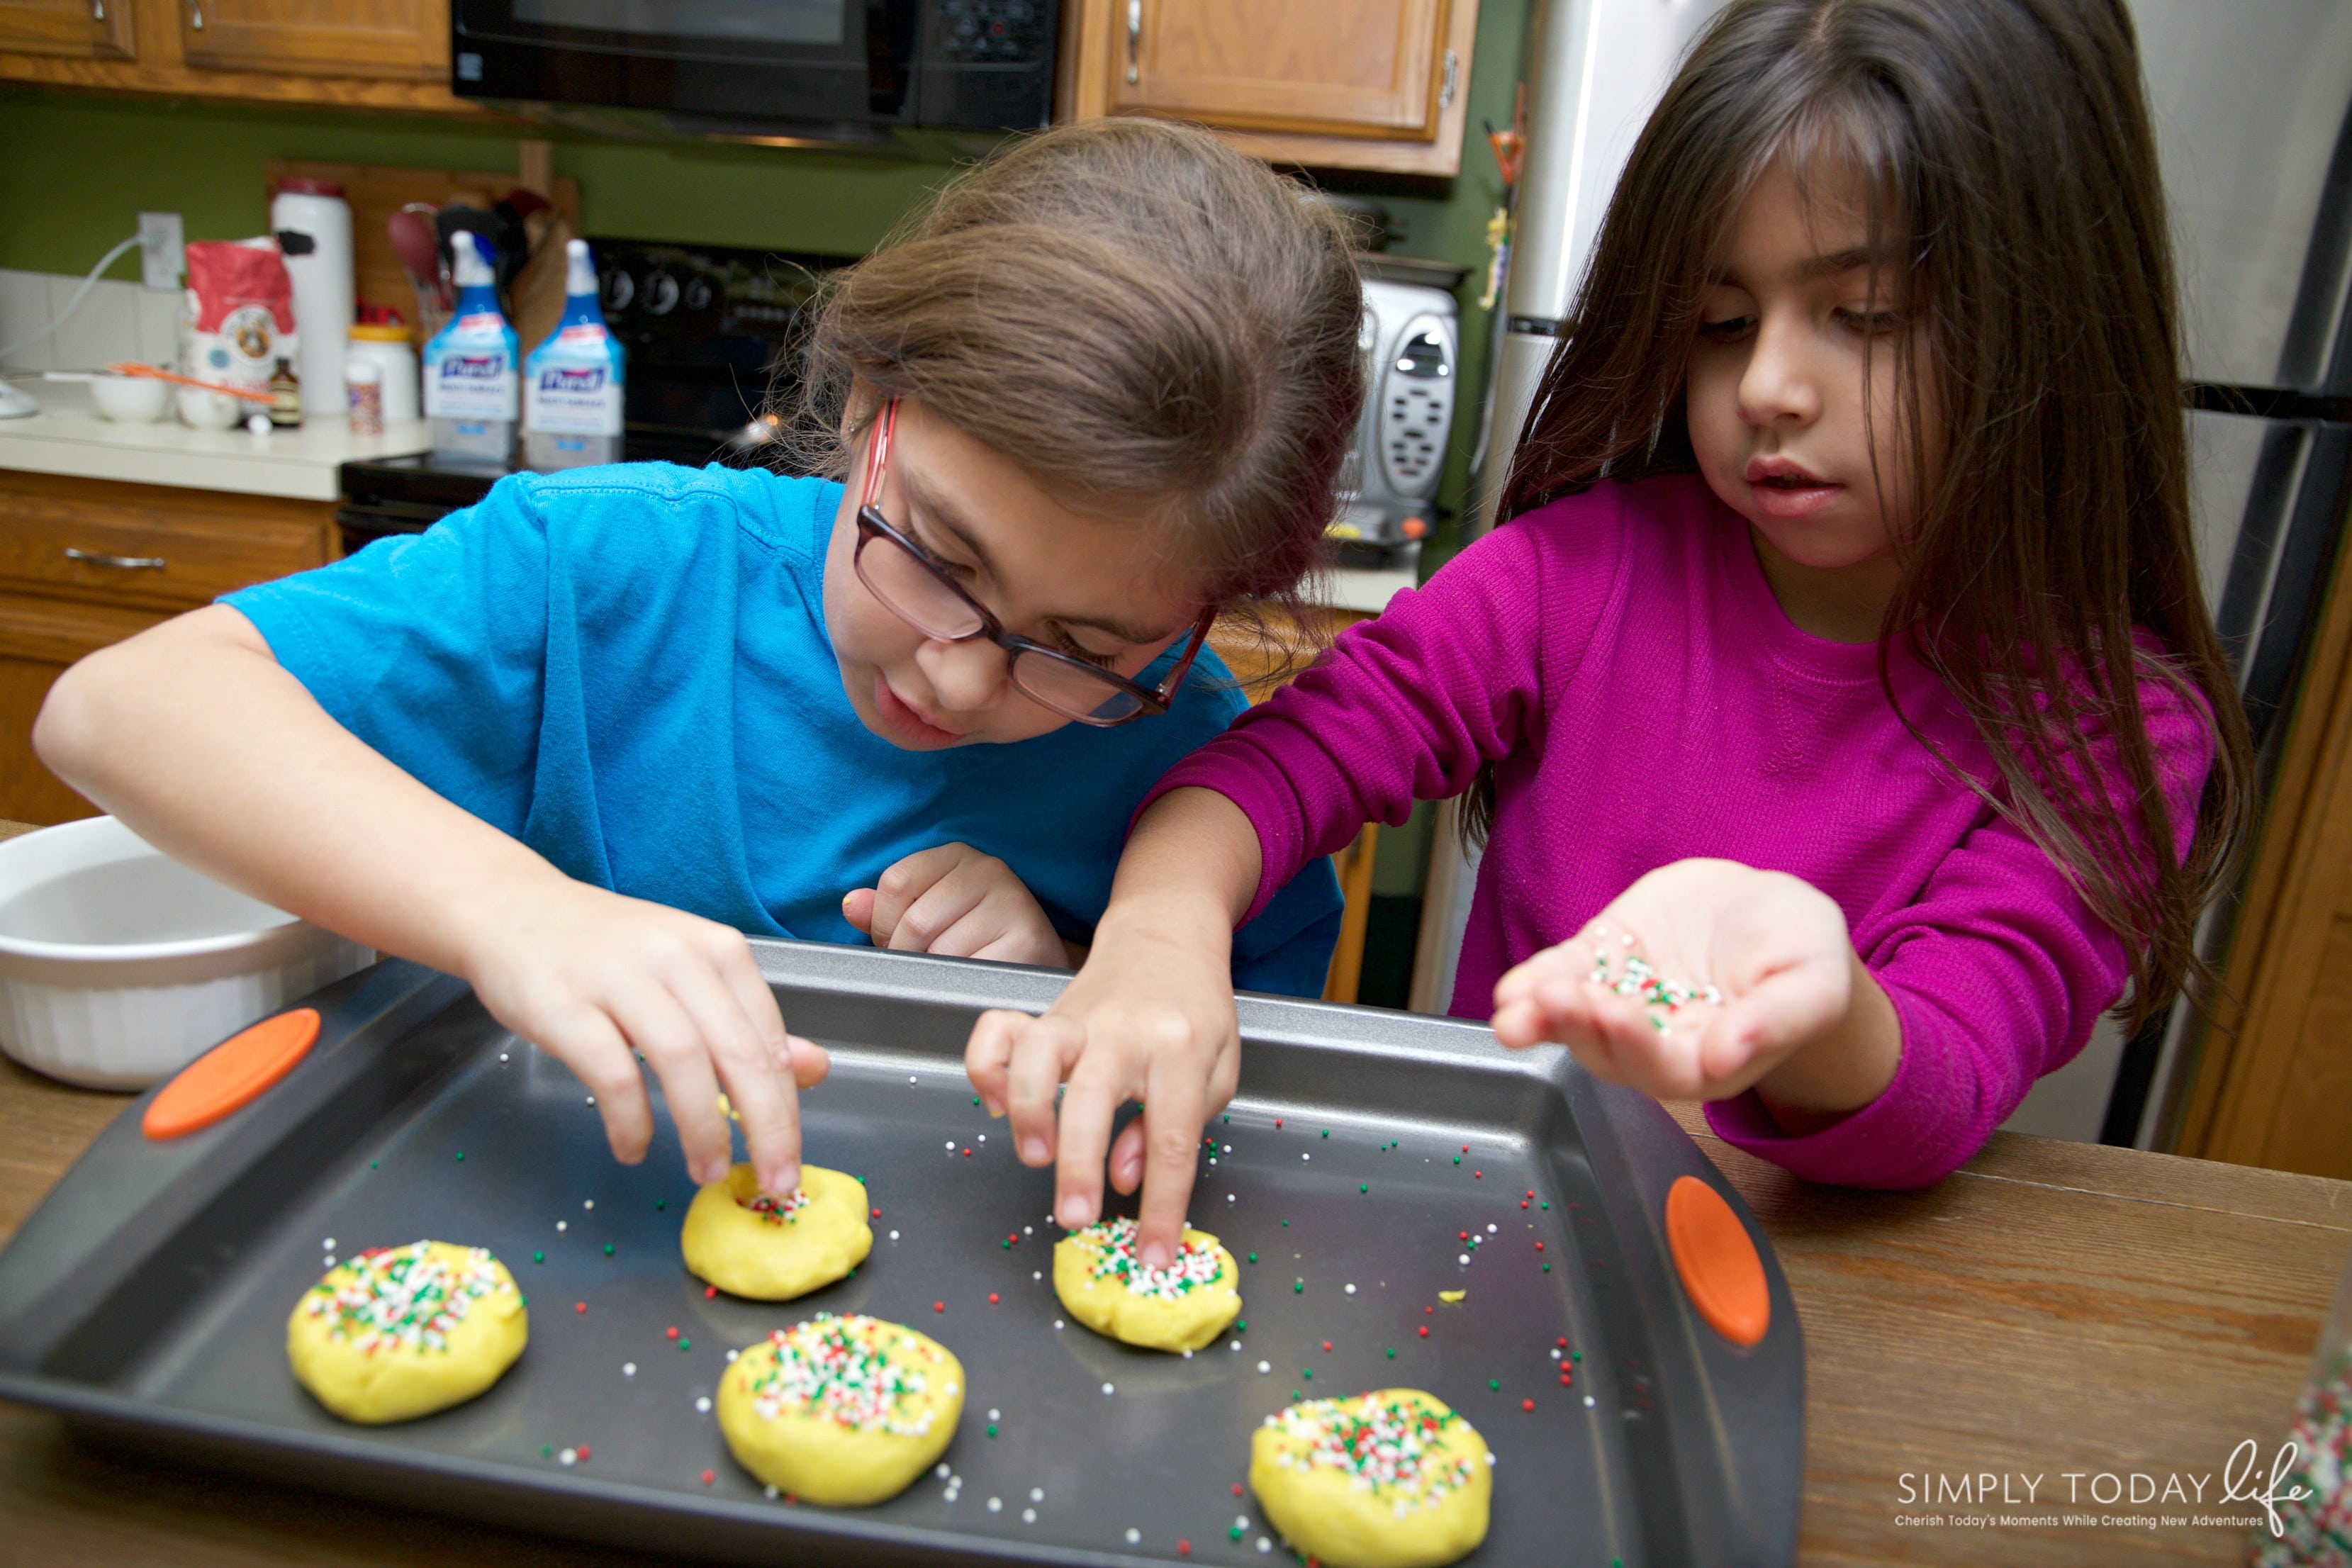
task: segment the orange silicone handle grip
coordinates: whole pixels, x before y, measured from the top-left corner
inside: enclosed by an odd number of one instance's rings
[[[311,1048],[320,1030],[320,1015],[307,1006],[273,1016],[235,1035],[186,1067],[150,1103],[142,1118],[142,1130],[150,1140],[171,1140],[207,1127],[237,1110],[279,1081]]]
[[[1676,1269],[1690,1298],[1703,1318],[1721,1335],[1738,1345],[1751,1346],[1763,1340],[1771,1320],[1769,1292],[1760,1256],[1736,1213],[1716,1189],[1696,1177],[1684,1174],[1672,1184],[1665,1205],[1666,1235]]]

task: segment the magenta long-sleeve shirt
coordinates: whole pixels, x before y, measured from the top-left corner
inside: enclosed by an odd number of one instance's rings
[[[1895,1079],[1876,1100],[1816,1133],[1786,1137],[1753,1093],[1708,1107],[1710,1124],[1729,1142],[1811,1179],[1861,1186],[1911,1187],[1936,1182],[1972,1155],[2039,1077],[2069,1060],[2126,983],[2126,952],[2037,845],[1947,771],[1902,724],[1879,685],[1876,646],[1830,643],[1795,628],[1773,597],[1740,520],[1694,475],[1599,486],[1499,527],[1374,620],[1350,628],[1314,668],[1166,774],[1155,790],[1203,785],[1234,800],[1258,829],[1265,864],[1255,910],[1313,857],[1337,851],[1369,820],[1402,824],[1415,801],[1461,793],[1486,762],[1496,764],[1496,813],[1465,930],[1452,1013],[1484,1019],[1506,969],[1571,936],[1645,871],[1686,857],[1718,857],[1801,877],[1841,906],[1857,951],[1896,1007],[1904,1042]],[[2153,680],[2140,693],[2177,838],[2186,842],[2212,750],[2200,710]],[[1936,677],[1897,652],[1891,679],[1903,707],[1948,757],[1990,784],[1997,779],[1988,752]]]

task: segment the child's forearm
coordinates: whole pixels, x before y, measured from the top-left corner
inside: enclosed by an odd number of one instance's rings
[[[1263,869],[1262,851],[1254,825],[1236,805],[1218,792],[1197,787],[1174,789],[1153,803],[1138,821],[1121,857],[1108,908],[1095,937],[1094,946],[1120,935],[1210,935],[1222,946],[1229,946],[1232,932],[1255,900]]]
[[[1784,1131],[1791,1136],[1807,1136],[1874,1102],[1892,1082],[1903,1051],[1900,1020],[1889,997],[1857,954],[1852,954],[1850,999],[1840,1019],[1803,1045],[1754,1085],[1759,1098]]]
[[[236,611],[214,605],[89,657],[58,679],[35,728],[41,759],[69,784],[175,858],[356,941],[452,973],[466,974],[471,930],[498,915],[501,897],[562,877],[527,847],[440,797],[341,727],[277,661],[256,628]]]

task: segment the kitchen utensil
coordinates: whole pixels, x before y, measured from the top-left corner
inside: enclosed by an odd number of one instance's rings
[[[46,828],[0,844],[0,1049],[33,1069],[91,1088],[138,1089],[171,1074],[229,1032],[373,960],[367,950],[212,880],[161,854],[110,816]]]
[[[1425,1388],[1465,1413],[1496,1454],[1492,1528],[1478,1563],[1780,1564],[1792,1560],[1804,1444],[1802,1337],[1784,1279],[1737,1194],[1654,1101],[1592,1080],[1557,1048],[1506,1053],[1479,1025],[1395,1013],[1244,996],[1241,1094],[1206,1130],[1192,1217],[1241,1259],[1245,1325],[1188,1359],[1124,1347],[1069,1322],[1051,1292],[1053,1173],[1023,1167],[970,1089],[961,1051],[981,1009],[1046,1007],[1069,977],[1047,970],[759,940],[752,951],[793,1029],[831,1047],[832,1076],[802,1099],[807,1155],[868,1184],[875,1251],[851,1279],[781,1306],[709,1293],[680,1266],[678,1227],[693,1193],[656,1088],[654,1153],[635,1167],[614,1163],[586,1092],[566,1068],[495,1025],[457,980],[390,962],[304,1000],[323,1017],[317,1042],[275,1087],[214,1126],[160,1142],[143,1134],[137,1102],[95,1142],[0,1256],[0,1396],[62,1411],[79,1432],[150,1454],[637,1550],[756,1563],[1083,1562],[1255,1565],[1267,1528],[1241,1484],[1253,1429],[1294,1398],[1399,1385]],[[915,1324],[958,1352],[971,1379],[944,1476],[870,1510],[832,1511],[768,1496],[731,1458],[707,1409],[730,1352],[820,1311],[863,1311]],[[473,1403],[403,1426],[356,1428],[331,1418],[295,1384],[285,1360],[285,1318],[332,1257],[426,1237],[487,1247],[515,1272],[530,1299],[530,1348],[501,1383]],[[1745,1258],[1762,1293],[1685,1289],[1671,1212],[1719,1210],[1699,1234]],[[1745,1348],[1711,1325],[1698,1301],[1728,1302]]]
[[[271,395],[266,390],[243,389],[189,377],[134,362],[124,362],[108,365],[106,374],[131,379],[152,380],[211,393],[246,402],[268,404]],[[52,379],[76,379],[72,373],[48,373]],[[100,378],[91,375],[93,381]]]
[[[160,378],[115,373],[92,378],[90,394],[99,415],[109,420],[126,423],[151,423],[164,416],[170,405],[170,386]]]
[[[347,334],[354,321],[355,291],[352,213],[340,183],[295,176],[281,181],[270,207],[270,226],[277,237],[293,289],[299,340],[296,371],[301,388],[301,413],[341,416],[345,411],[342,374]]]

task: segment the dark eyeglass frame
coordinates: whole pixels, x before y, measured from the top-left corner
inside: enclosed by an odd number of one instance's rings
[[[1007,679],[1030,700],[1067,719],[1097,728],[1108,728],[1167,712],[1202,647],[1218,611],[1214,605],[1203,608],[1181,657],[1157,689],[1147,687],[1097,665],[1008,631],[992,612],[949,575],[920,544],[890,524],[878,509],[881,486],[895,433],[898,399],[886,401],[874,425],[865,485],[856,518],[859,534],[853,557],[854,571],[870,594],[901,621],[936,641],[960,643],[985,638],[1007,652]],[[952,636],[925,624],[878,585],[866,565],[865,550],[877,540],[899,550],[978,617],[978,626]],[[1033,689],[1020,675],[1024,658],[1040,658],[1081,673],[1105,689],[1105,701],[1120,695],[1139,704],[1134,711],[1104,718],[1099,709],[1083,713]]]

